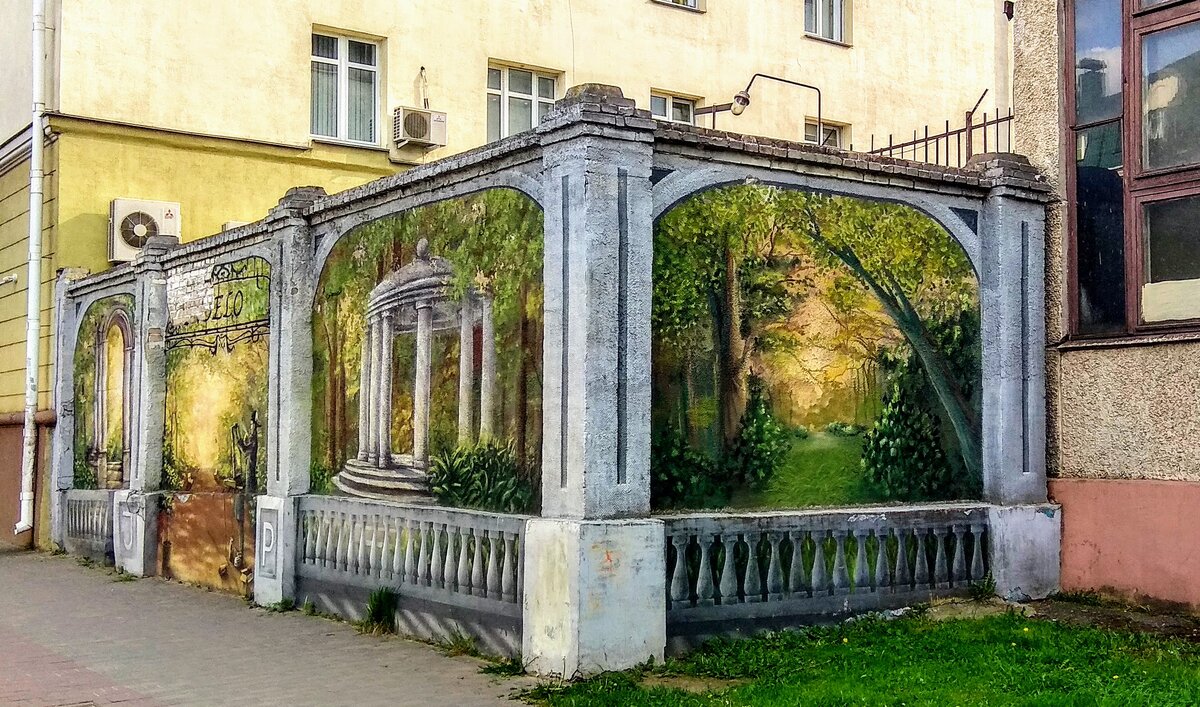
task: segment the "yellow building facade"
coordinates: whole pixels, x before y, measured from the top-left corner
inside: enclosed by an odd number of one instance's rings
[[[641,107],[709,127],[715,120],[702,109],[727,102],[759,71],[820,87],[822,120],[837,131],[825,138],[860,149],[927,125],[957,124],[986,89],[986,107],[1005,109],[1009,106],[1009,29],[998,0],[603,0],[459,0],[455,3],[336,0],[165,2],[154,0],[51,0],[48,4],[45,234],[43,240],[43,340],[40,409],[50,408],[52,284],[57,270],[71,266],[97,272],[108,267],[109,205],[116,198],[178,202],[185,242],[215,233],[226,223],[259,219],[293,185],[320,185],[331,193],[475,146],[535,122],[537,111],[574,85],[591,81],[617,85]],[[30,0],[9,0],[0,11],[0,201],[0,414],[18,412],[23,404],[30,114]],[[745,114],[716,113],[716,128],[795,140],[814,132],[818,114],[814,91],[760,79]],[[394,145],[392,111],[401,105],[445,113],[445,146]]]

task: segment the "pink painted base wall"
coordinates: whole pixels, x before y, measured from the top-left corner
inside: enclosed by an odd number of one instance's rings
[[[1162,601],[1184,603],[1200,610],[1200,483],[1165,481],[1051,479],[1049,485],[1051,499],[1063,505],[1062,564],[1061,584],[1064,590],[1099,590],[1137,599],[1149,598]]]

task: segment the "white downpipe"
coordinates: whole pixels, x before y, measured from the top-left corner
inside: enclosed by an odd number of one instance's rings
[[[34,513],[34,482],[36,470],[36,450],[37,434],[35,415],[37,410],[41,327],[41,280],[44,140],[43,123],[45,108],[45,64],[46,0],[34,0],[32,14],[32,105],[28,252],[25,387],[23,446],[19,519],[14,529],[14,535],[32,530]]]

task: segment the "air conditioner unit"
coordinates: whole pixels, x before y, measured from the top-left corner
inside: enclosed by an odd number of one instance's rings
[[[109,234],[109,261],[113,263],[133,261],[150,237],[159,235],[180,237],[181,231],[180,203],[119,198],[113,200],[110,205]]]
[[[447,139],[447,118],[444,112],[404,107],[397,107],[394,112],[394,142],[398,148],[410,144],[418,144],[433,147],[445,146]]]

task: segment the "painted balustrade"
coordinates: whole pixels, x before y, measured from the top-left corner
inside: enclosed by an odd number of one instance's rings
[[[297,572],[300,577],[369,588],[388,586],[397,587],[402,594],[484,608],[490,604],[518,605],[522,581],[520,557],[523,551],[525,516],[452,509],[340,497],[303,496],[298,499],[297,548]]]
[[[902,606],[934,597],[964,592],[987,575],[987,509],[984,505],[955,503],[918,506],[779,512],[752,514],[704,514],[665,516],[667,547],[667,602],[672,619],[709,620],[837,613]]]
[[[111,561],[113,545],[113,490],[93,490],[71,489],[67,491],[64,518],[64,543],[68,552],[88,557],[97,561]]]

